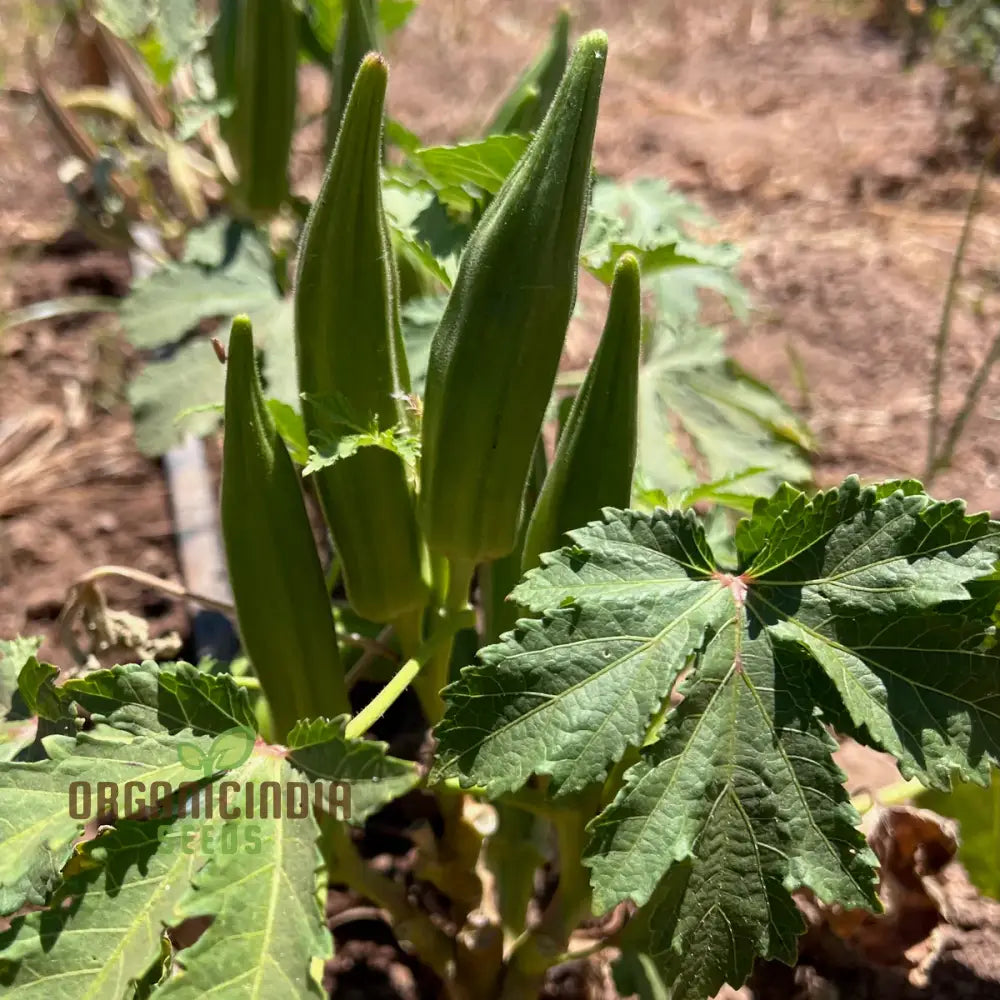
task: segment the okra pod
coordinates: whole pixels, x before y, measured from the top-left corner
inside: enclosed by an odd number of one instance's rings
[[[365,54],[380,49],[377,30],[377,14],[372,0],[344,0],[342,17],[333,61],[331,81],[331,94],[327,112],[325,146],[327,158],[333,150],[353,83]]]
[[[229,147],[240,176],[234,193],[241,208],[253,218],[266,219],[276,214],[288,196],[288,165],[295,122],[298,55],[298,13],[291,0],[223,0],[212,46],[219,96],[233,99],[231,115],[220,119],[220,130]]]
[[[641,335],[640,279],[638,262],[632,254],[625,254],[616,265],[607,318],[598,348],[574,402],[527,529],[522,560],[522,574],[538,564],[540,554],[560,548],[564,533],[599,518],[602,507],[629,507],[637,446],[638,378]]]
[[[451,294],[431,345],[423,417],[420,515],[430,549],[466,564],[501,557],[514,549],[523,492],[535,443],[549,401],[576,292],[579,250],[591,182],[591,153],[608,43],[604,32],[592,32],[579,41],[548,114],[532,142],[487,209],[466,246]]]
[[[383,112],[388,70],[383,59],[372,52],[363,61],[348,101],[341,129],[317,199],[307,221],[300,250],[294,303],[297,362],[305,425],[313,440],[318,433],[333,439],[345,433],[321,402],[338,399],[364,420],[377,419],[380,429],[409,424],[404,396],[409,393],[409,378],[399,322],[396,268],[382,205],[380,178]],[[387,622],[423,606],[429,591],[421,573],[422,549],[406,467],[398,454],[378,446],[367,446],[314,474],[318,495],[342,568],[347,596],[356,613],[374,622]]]
[[[565,71],[569,56],[569,32],[570,18],[568,9],[562,8],[557,16],[548,45],[535,62],[524,71],[517,81],[488,128],[486,134],[519,132],[528,133],[538,128],[550,106]]]
[[[350,712],[330,602],[296,471],[266,406],[257,370],[250,322],[245,316],[234,319],[228,349],[225,395],[225,430],[221,490],[222,531],[242,643],[267,696],[279,741],[302,717],[333,716]]]

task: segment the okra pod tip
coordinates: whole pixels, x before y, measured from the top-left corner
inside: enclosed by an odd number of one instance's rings
[[[605,31],[597,29],[587,33],[579,38],[575,46],[575,53],[584,56],[588,56],[598,61],[606,59],[609,39]]]
[[[613,280],[614,285],[621,285],[628,290],[632,290],[633,285],[637,296],[640,277],[640,266],[637,258],[632,252],[626,252],[620,257],[615,266]]]
[[[365,55],[361,62],[358,72],[358,76],[363,72],[367,75],[377,74],[383,79],[388,79],[388,64],[386,60],[378,51],[372,50]]]
[[[249,316],[240,314],[232,320],[229,342],[225,352],[227,375],[227,387],[234,378],[237,382],[249,378],[254,374],[253,367],[255,362],[252,326]],[[239,375],[229,375],[235,371]],[[245,375],[242,369],[246,369]]]

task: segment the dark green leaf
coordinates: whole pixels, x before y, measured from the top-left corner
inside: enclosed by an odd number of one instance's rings
[[[18,687],[18,676],[28,660],[34,658],[41,644],[41,639],[33,637],[19,637],[12,640],[0,640],[0,717],[5,717],[10,713]]]
[[[368,740],[348,740],[344,735],[345,717],[333,720],[321,719],[300,722],[288,737],[289,759],[294,766],[304,772],[314,781],[343,783],[348,787],[349,815],[345,817],[354,825],[362,824],[371,814],[415,787],[421,779],[414,763],[387,756],[385,743]],[[336,816],[335,803],[327,803],[331,813]]]
[[[236,727],[255,728],[255,719],[246,689],[238,686],[230,675],[207,673],[185,663],[161,664],[147,661],[93,672],[66,682],[59,691],[82,706],[94,719],[134,733],[176,733],[190,728],[197,734],[216,735]]]
[[[18,677],[18,691],[30,713],[52,721],[58,721],[66,717],[68,701],[52,683],[59,673],[58,669],[53,665],[39,662],[34,656],[30,656],[23,665]]]
[[[640,903],[648,935],[633,947],[654,959],[675,1000],[692,1000],[714,994],[726,981],[739,987],[756,955],[792,961],[802,923],[790,892],[805,886],[828,904],[875,906],[873,866],[831,755],[828,723],[898,757],[903,773],[945,788],[955,774],[984,782],[1000,755],[1000,661],[991,616],[999,598],[1000,523],[966,514],[962,504],[934,502],[912,481],[864,488],[852,477],[839,488],[810,498],[787,486],[758,505],[736,533],[737,566],[720,567],[694,514],[605,510],[603,521],[569,533],[573,544],[544,558],[512,595],[542,619],[521,622],[444,692],[447,702],[432,779],[454,776],[496,794],[516,790],[533,774],[549,775],[552,793],[563,795],[603,779],[610,765],[643,748],[613,803],[593,823],[587,853],[596,907],[603,911],[628,898]],[[687,665],[682,701],[660,722],[668,694]]]

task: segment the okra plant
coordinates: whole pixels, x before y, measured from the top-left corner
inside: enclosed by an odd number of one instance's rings
[[[833,730],[895,755],[903,772],[939,789],[961,779],[984,783],[1000,753],[1000,663],[993,623],[1000,596],[1000,523],[930,497],[912,479],[864,486],[855,478],[811,496],[787,484],[756,502],[725,544],[710,543],[702,517],[690,509],[632,509],[643,332],[642,262],[628,252],[617,257],[602,339],[548,464],[542,431],[575,298],[607,41],[599,31],[579,39],[534,138],[486,207],[464,250],[430,348],[423,397],[414,394],[400,328],[397,268],[386,227],[381,160],[387,64],[374,52],[361,61],[299,250],[293,329],[304,429],[264,395],[250,320],[236,319],[227,345],[221,514],[239,627],[254,679],[179,663],[123,665],[61,680],[28,639],[5,644],[0,665],[4,736],[0,797],[0,980],[8,997],[316,997],[322,963],[333,952],[321,905],[327,884],[345,884],[386,912],[400,943],[437,974],[446,998],[536,997],[549,969],[582,953],[577,931],[589,921],[599,944],[615,950],[620,991],[698,1000],[744,982],[758,956],[793,962],[803,925],[792,894],[808,889],[826,904],[878,908],[875,865],[833,759]],[[439,834],[420,838],[415,874],[448,899],[450,921],[430,914],[394,879],[363,862],[353,833],[389,802],[416,789],[438,801]],[[368,732],[411,686],[433,740],[419,762],[394,756]],[[335,598],[379,640],[359,658],[334,618],[330,584]],[[302,490],[315,496],[333,546],[327,574],[309,520]],[[378,664],[386,681],[370,701],[349,698],[356,678]],[[553,873],[555,892],[535,898],[536,868]],[[208,924],[194,943],[176,932],[191,917]]]
[[[144,453],[161,456],[189,436],[215,435],[220,423],[225,376],[205,342],[212,332],[224,342],[231,317],[242,310],[252,318],[266,395],[305,417],[294,352],[293,264],[311,205],[302,188],[305,130],[322,124],[327,152],[332,150],[360,60],[404,24],[416,0],[228,0],[202,5],[183,0],[180,15],[167,3],[135,9],[117,0],[65,0],[100,19],[100,49],[111,62],[108,74],[128,79],[131,101],[92,89],[62,94],[38,81],[58,139],[76,135],[74,162],[88,161],[94,190],[107,192],[99,206],[80,202],[79,224],[92,232],[102,219],[111,225],[116,247],[141,223],[143,248],[158,234],[161,247],[123,301],[97,303],[118,313],[125,335],[144,360],[129,385],[137,443]],[[723,333],[698,324],[703,289],[724,298],[737,319],[746,316],[746,295],[735,274],[737,248],[692,235],[708,231],[708,220],[663,180],[598,177],[589,192],[590,205],[579,253],[580,266],[609,288],[623,251],[640,257],[647,305],[639,388],[638,501],[646,510],[661,502],[717,501],[741,510],[782,482],[807,483],[810,438],[801,421],[774,393],[741,370],[726,353]],[[567,9],[555,16],[549,38],[481,129],[451,145],[427,145],[400,120],[387,119],[382,174],[383,205],[398,278],[400,323],[408,357],[410,390],[423,396],[429,345],[472,233],[543,119],[567,64],[571,23]],[[330,106],[320,113],[295,100],[297,74],[305,61],[322,65],[330,80]],[[584,371],[563,371],[559,377],[559,394],[580,387]],[[58,311],[95,307],[91,297],[49,304]],[[108,183],[136,197],[115,197]],[[403,35],[401,59],[410,53]]]

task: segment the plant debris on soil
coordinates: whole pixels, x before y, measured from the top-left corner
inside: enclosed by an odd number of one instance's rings
[[[928,63],[903,72],[900,46],[871,27],[856,4],[798,0],[631,0],[581,0],[573,4],[575,32],[602,26],[612,41],[595,156],[599,171],[620,177],[662,176],[715,215],[721,236],[744,247],[743,275],[756,306],[749,326],[730,330],[735,357],[799,408],[818,437],[816,480],[826,486],[853,472],[869,478],[920,476],[925,462],[932,347],[950,265],[979,163],[956,146],[944,71]],[[168,499],[159,466],[136,451],[123,386],[132,357],[111,319],[72,317],[15,328],[0,335],[0,635],[43,634],[42,656],[68,666],[55,625],[71,583],[98,564],[119,563],[177,581],[179,572]],[[949,1000],[960,997],[1000,997],[1000,905],[977,894],[953,857],[955,831],[932,816],[909,809],[869,813],[872,843],[883,860],[884,915],[843,914],[803,895],[799,902],[808,926],[797,968],[761,962],[743,995],[765,1000]],[[55,174],[61,156],[36,109],[25,97],[23,2],[0,0],[5,94],[0,109],[0,311],[71,293],[123,294],[130,279],[125,255],[96,249],[72,232],[73,211]],[[390,112],[431,143],[477,133],[511,80],[544,43],[558,0],[422,0],[410,23],[390,43]],[[438,982],[396,944],[378,909],[334,888],[327,907],[338,948],[325,982],[336,997],[432,998]],[[944,418],[952,417],[1000,322],[998,286],[1000,180],[992,177],[969,247],[944,382]],[[953,460],[929,490],[939,497],[965,496],[971,509],[1000,513],[996,420],[1000,417],[1000,373],[994,374]],[[432,821],[426,798],[416,793],[368,823],[363,852],[432,907],[431,889],[412,873],[411,832]],[[110,605],[149,618],[154,636],[186,628],[181,602],[127,582],[111,582],[105,589]],[[608,953],[554,970],[546,997],[612,998]],[[877,789],[899,778],[891,761],[846,744],[839,755],[852,791]],[[319,144],[300,136],[296,173],[304,189],[319,182]],[[586,330],[571,337],[567,351],[585,362],[595,343]],[[72,84],[72,60],[65,60],[58,77]]]

